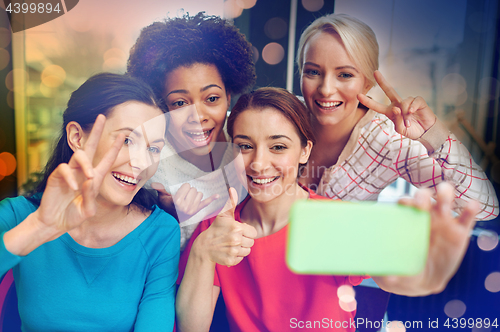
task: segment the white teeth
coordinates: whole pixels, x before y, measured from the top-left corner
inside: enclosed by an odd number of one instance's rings
[[[193,140],[194,140],[198,142],[202,142],[207,140],[211,131],[212,130],[205,130],[207,131],[197,132],[186,132],[190,135],[195,136],[202,136],[199,138],[194,138],[193,136]]]
[[[134,185],[138,183],[138,180],[131,177],[126,176],[121,174],[116,173],[112,173],[113,176],[118,179],[129,184],[133,184]]]
[[[323,107],[336,107],[342,104],[342,102],[338,101],[336,102],[318,102],[319,105]]]
[[[276,177],[272,178],[262,179],[252,178],[252,181],[258,184],[266,184],[271,182],[275,180],[278,177]]]

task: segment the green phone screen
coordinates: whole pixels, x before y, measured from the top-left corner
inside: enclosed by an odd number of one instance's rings
[[[359,203],[323,200],[303,200],[295,203],[291,210],[287,248],[287,264],[292,271],[303,274],[360,275],[380,276],[385,275],[413,275],[419,273],[425,266],[428,250],[430,230],[430,214],[411,207],[392,204],[378,204],[363,202]]]

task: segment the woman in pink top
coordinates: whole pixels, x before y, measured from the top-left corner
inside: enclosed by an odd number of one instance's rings
[[[195,232],[181,258],[178,296],[176,304],[177,326],[179,331],[208,331],[218,295],[223,292],[231,331],[284,331],[307,326],[305,322],[321,321],[321,326],[314,325],[317,329],[339,327],[346,331],[354,331],[354,312],[345,311],[340,307],[337,291],[341,285],[356,285],[363,278],[348,276],[321,276],[299,275],[292,273],[285,264],[285,246],[289,211],[294,201],[302,199],[321,199],[318,195],[299,184],[297,180],[300,165],[307,163],[315,139],[309,122],[307,109],[297,98],[285,90],[276,88],[264,88],[242,96],[234,107],[228,120],[228,132],[233,142],[241,151],[244,167],[242,180],[247,182],[249,197],[236,207],[237,196],[233,188],[224,210],[216,218],[202,222]],[[478,203],[470,202],[458,220],[451,217],[452,187],[445,185],[438,188],[436,205],[430,203],[430,191],[420,191],[413,201],[408,199],[405,203],[430,212],[432,220],[432,234],[427,265],[421,274],[410,277],[377,277],[373,279],[385,290],[403,295],[423,295],[441,291],[458,267],[467,247],[469,234]]]

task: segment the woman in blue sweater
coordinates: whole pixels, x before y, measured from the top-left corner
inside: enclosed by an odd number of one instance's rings
[[[150,88],[143,83],[127,76],[111,74],[98,74],[88,80],[72,94],[65,112],[62,132],[56,148],[45,169],[45,175],[33,196],[8,199],[0,202],[0,276],[12,268],[15,282],[23,331],[172,331],[174,323],[174,301],[179,253],[179,226],[173,218],[154,205],[154,199],[142,186],[155,172],[161,150],[165,143],[165,119]]]

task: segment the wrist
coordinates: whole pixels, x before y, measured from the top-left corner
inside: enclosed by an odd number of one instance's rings
[[[191,251],[190,255],[200,263],[207,263],[215,265],[213,261],[210,256],[209,249],[207,245],[207,243],[206,234],[204,230],[195,240],[191,248]]]
[[[444,144],[449,135],[449,131],[445,125],[440,121],[436,118],[435,123],[426,130],[417,140],[424,145],[427,150],[429,155],[430,155]]]
[[[29,223],[30,228],[32,228],[36,233],[38,239],[44,242],[48,242],[66,233],[65,231],[62,231],[56,227],[48,225],[40,218],[40,215],[38,209],[29,216],[32,217],[25,220]]]

